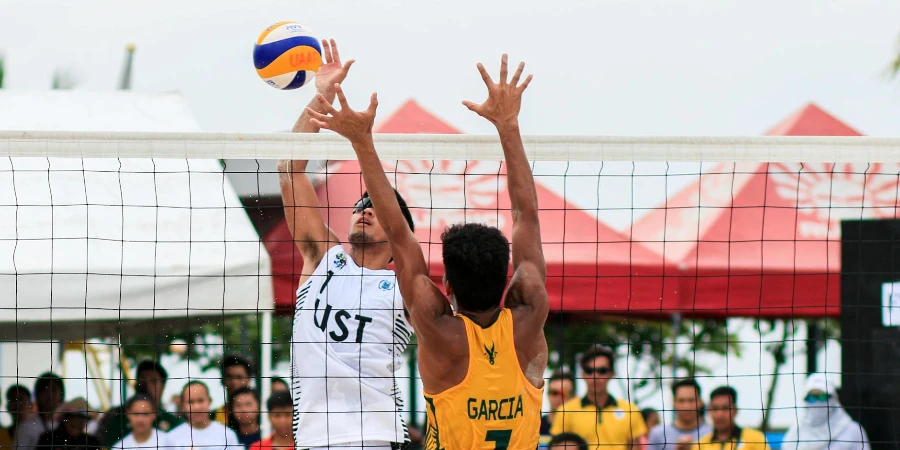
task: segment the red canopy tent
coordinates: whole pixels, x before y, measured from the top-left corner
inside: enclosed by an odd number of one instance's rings
[[[605,225],[582,209],[577,208],[540,183],[538,178],[537,190],[541,211],[542,236],[548,268],[548,285],[553,309],[610,312],[647,312],[658,314],[675,305],[662,305],[662,281],[659,277],[662,258]],[[491,161],[393,161],[384,163],[392,182],[407,201],[416,223],[416,233],[425,251],[433,278],[439,282],[443,273],[440,243],[440,235],[446,226],[465,221],[486,223],[500,228],[507,236],[511,235],[511,220],[504,165]],[[347,236],[350,210],[364,190],[357,161],[340,161],[328,165],[327,176],[317,189],[326,221],[338,236]],[[281,308],[292,309],[302,261],[292,243],[286,225],[282,222],[263,238],[273,261],[276,302]],[[460,132],[428,112],[410,99],[375,129],[381,133],[413,133],[454,134]]]
[[[838,316],[840,311],[840,220],[847,219],[897,217],[899,168],[896,164],[865,164],[744,163],[717,165],[634,225],[633,239],[644,242],[666,259],[664,296],[684,313],[707,316]],[[859,132],[810,103],[766,134],[783,136],[816,135],[861,136]]]

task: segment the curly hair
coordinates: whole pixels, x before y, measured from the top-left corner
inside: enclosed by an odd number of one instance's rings
[[[466,311],[479,312],[490,310],[500,304],[506,287],[509,262],[509,242],[499,229],[481,224],[456,224],[445,230],[441,237],[443,245],[443,256],[446,278],[452,288],[459,308]]]

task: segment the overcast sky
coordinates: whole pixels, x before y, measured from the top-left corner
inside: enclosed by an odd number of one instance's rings
[[[501,53],[509,52],[513,61],[524,60],[535,77],[523,107],[523,130],[529,134],[634,135],[757,135],[808,101],[814,101],[867,134],[887,137],[900,135],[900,81],[890,82],[884,74],[896,51],[900,34],[900,3],[895,0],[707,0],[553,0],[460,0],[449,2],[402,0],[306,0],[302,1],[172,0],[125,2],[118,0],[4,0],[0,17],[0,52],[6,55],[8,89],[39,90],[49,87],[55,67],[72,68],[86,90],[107,90],[116,87],[127,42],[137,43],[133,89],[145,92],[181,91],[204,131],[274,131],[287,129],[312,94],[312,87],[287,92],[275,91],[257,78],[250,56],[256,36],[271,23],[290,19],[306,24],[321,36],[338,38],[344,56],[359,60],[346,83],[353,104],[360,106],[372,91],[379,91],[382,118],[409,97],[468,133],[490,133],[488,125],[459,104],[462,99],[480,100],[485,94],[474,64],[483,60],[494,73]]]

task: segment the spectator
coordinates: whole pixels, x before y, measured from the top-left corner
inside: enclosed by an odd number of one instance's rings
[[[54,373],[46,372],[38,377],[35,384],[34,393],[37,405],[37,414],[22,422],[17,428],[13,445],[19,450],[35,450],[41,435],[56,429],[56,425],[53,415],[63,402],[65,394],[65,387],[61,378]]]
[[[735,390],[728,386],[721,386],[712,391],[708,408],[712,424],[712,432],[700,438],[699,443],[692,445],[693,437],[685,436],[679,440],[676,450],[720,450],[724,449],[757,450],[770,450],[764,434],[757,430],[737,426],[735,420],[738,410],[736,406],[737,394]]]
[[[7,409],[11,417],[11,424],[7,431],[10,439],[15,439],[17,426],[31,417],[33,413],[33,403],[31,398],[31,394],[25,386],[16,384],[12,386],[6,391]]]
[[[226,391],[226,398],[230,399],[235,391],[245,387],[250,387],[252,374],[252,366],[248,360],[238,355],[232,355],[224,357],[221,369],[222,383]],[[225,402],[227,403],[213,412],[213,418],[220,423],[224,425],[228,425],[229,414],[231,407],[230,402]]]
[[[273,433],[269,437],[250,446],[250,450],[273,450],[277,449],[288,450],[294,450],[294,442],[292,425],[293,423],[293,404],[291,394],[286,391],[278,391],[273,393],[267,402],[268,416]]]
[[[271,379],[271,392],[273,393],[281,391],[285,391],[289,392],[289,385],[284,379],[279,377],[276,377]]]
[[[170,444],[179,449],[228,450],[245,450],[236,436],[235,432],[218,422],[211,419],[210,412],[210,397],[208,387],[202,381],[190,381],[182,391],[183,406],[188,421],[169,432]]]
[[[0,448],[11,448],[13,440],[10,435],[10,431],[5,428],[0,428]],[[8,408],[11,412],[12,410],[11,406],[8,402]]]
[[[552,422],[553,413],[568,400],[575,395],[575,378],[569,371],[562,369],[553,372],[548,381],[546,389],[548,394],[548,398],[550,410],[548,414],[542,416],[541,420],[540,433],[543,437],[549,435]]]
[[[124,406],[131,432],[124,438],[113,445],[111,450],[151,449],[166,450],[172,448],[168,435],[154,427],[157,419],[157,401],[152,397],[146,394],[136,394]]]
[[[698,442],[700,438],[712,432],[712,428],[703,422],[703,404],[700,385],[693,378],[687,378],[675,382],[671,388],[673,396],[675,415],[675,419],[673,423],[664,424],[651,429],[648,440],[648,450],[675,450],[677,442],[684,437],[689,437],[691,442]]]
[[[639,440],[647,432],[645,423],[637,406],[626,400],[619,400],[610,395],[607,390],[609,381],[615,376],[614,367],[615,357],[613,351],[605,347],[595,346],[584,353],[580,362],[588,389],[587,394],[581,398],[575,398],[567,402],[554,414],[550,433],[555,435],[567,432],[578,434],[592,446],[602,445],[604,450],[626,450],[639,446]]]
[[[555,436],[551,439],[548,445],[548,450],[588,450],[588,444],[582,437],[574,433],[566,432],[567,433],[562,433]]]
[[[249,448],[253,444],[261,440],[260,421],[260,401],[258,393],[253,389],[249,387],[245,387],[239,389],[233,393],[229,401],[232,406],[229,421],[229,427],[237,433],[238,438],[245,447]]]
[[[641,410],[641,414],[643,418],[648,430],[650,430],[659,425],[660,421],[659,413],[656,409],[652,408],[645,408]]]
[[[801,415],[799,422],[791,426],[785,435],[781,449],[786,450],[812,450],[817,449],[840,450],[870,450],[870,445],[865,430],[847,414],[838,400],[835,384],[823,374],[819,373],[809,374],[806,382],[804,391],[805,395],[802,403],[805,410]]]
[[[145,395],[154,400],[156,413],[153,426],[161,431],[168,432],[184,422],[183,420],[166,410],[162,405],[162,396],[168,377],[167,371],[157,362],[150,360],[145,360],[138,364],[136,372],[136,393]],[[126,407],[118,406],[113,408],[101,419],[97,434],[104,448],[108,448],[132,432],[130,421],[126,416]]]
[[[54,430],[45,432],[41,435],[37,444],[37,449],[42,450],[100,450],[100,443],[95,436],[89,435],[86,431],[90,413],[88,403],[82,398],[78,398],[60,407],[60,419],[59,424]]]

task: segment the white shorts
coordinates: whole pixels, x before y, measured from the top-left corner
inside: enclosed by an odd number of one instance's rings
[[[338,444],[327,447],[319,447],[308,449],[309,450],[392,450],[393,448],[391,442],[381,441],[374,441],[365,443],[361,442]]]

